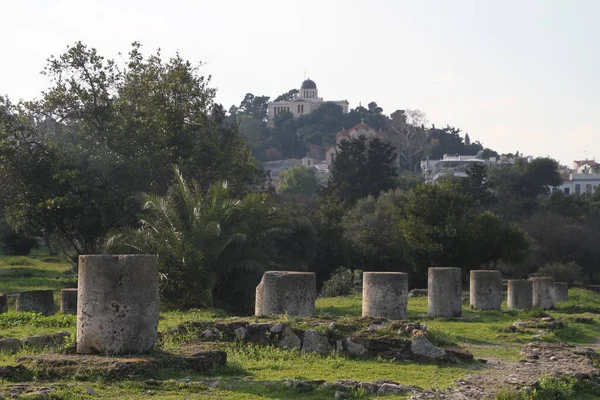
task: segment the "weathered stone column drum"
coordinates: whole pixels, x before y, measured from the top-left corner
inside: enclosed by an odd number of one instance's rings
[[[363,277],[362,300],[362,316],[375,317],[383,317],[389,319],[396,320],[405,319],[407,311],[408,291],[408,277],[406,273],[396,272],[364,272]]]
[[[500,310],[503,298],[502,283],[502,275],[500,271],[492,270],[472,270],[470,273],[470,305],[472,309],[487,310]]]
[[[157,340],[158,334],[159,308],[158,257],[154,255],[83,255],[79,257],[78,278],[77,321],[77,353],[127,354],[132,353],[142,353],[151,349]]]
[[[568,287],[568,283],[566,282],[555,282],[555,301],[556,303],[561,302],[565,302],[569,300]]]
[[[52,290],[37,290],[33,291],[19,292],[16,301],[16,312],[39,312],[46,316],[54,315],[54,295]]]
[[[0,314],[2,313],[6,313],[8,310],[8,305],[7,296],[3,294],[0,294]]]
[[[437,268],[433,267],[428,269],[428,312],[430,316],[437,317],[457,317],[462,315],[461,271],[460,268]]]
[[[527,310],[533,308],[532,289],[532,280],[508,280],[507,299],[507,303],[508,307],[512,309],[516,309]]]
[[[70,288],[61,290],[60,307],[60,312],[64,314],[77,314],[77,303],[78,289]]]
[[[315,273],[288,271],[268,271],[264,273],[261,281],[256,289],[255,315],[287,314],[293,316],[310,316],[314,314],[316,295],[316,278]]]
[[[550,309],[554,308],[555,304],[555,297],[554,278],[550,277],[534,277],[529,279],[532,281],[532,303],[533,307],[538,307],[544,310]]]

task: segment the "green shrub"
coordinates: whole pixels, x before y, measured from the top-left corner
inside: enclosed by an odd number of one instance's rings
[[[353,293],[354,288],[353,281],[353,274],[350,270],[343,268],[339,268],[333,272],[333,273],[327,281],[325,281],[321,290],[321,297],[327,297],[344,296]]]
[[[56,257],[47,257],[40,260],[43,262],[46,263],[62,263],[62,260]]]
[[[556,377],[544,376],[540,380],[531,391],[523,391],[519,392],[504,390],[499,393],[496,397],[497,400],[566,400],[584,398],[585,394],[593,393],[596,389],[591,387],[590,383],[584,381],[580,382],[571,377],[565,376]]]
[[[5,231],[0,238],[2,252],[6,255],[19,255],[24,256],[29,254],[34,247],[36,247],[36,242],[35,238],[19,233],[11,231]]]
[[[35,264],[31,262],[32,261],[22,258],[9,258],[4,261],[6,265],[13,266],[31,266]]]
[[[540,276],[547,276],[552,277],[558,282],[568,282],[571,286],[575,281],[579,281],[583,280],[582,268],[574,262],[562,263],[564,262],[557,262],[553,263],[545,264],[542,268],[541,267],[535,275]]]

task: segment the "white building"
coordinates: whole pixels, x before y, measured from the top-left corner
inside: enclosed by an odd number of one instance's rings
[[[500,156],[500,158],[492,157],[485,159],[482,156],[483,152],[481,151],[476,155],[449,155],[445,154],[441,160],[427,160],[421,161],[421,171],[426,183],[435,183],[440,177],[452,176],[462,178],[467,176],[467,171],[470,166],[476,163],[482,164],[488,167],[500,167],[514,163],[504,156]]]
[[[600,183],[600,173],[593,173],[589,172],[587,173],[571,173],[568,178],[564,179],[563,183],[561,186],[552,189],[553,191],[560,190],[568,195],[575,194],[586,194],[590,195],[596,192]]]
[[[322,104],[326,102],[332,102],[342,107],[344,113],[348,113],[349,103],[347,100],[324,100],[318,96],[318,90],[315,82],[307,78],[302,84],[297,97],[289,101],[272,102],[268,103],[267,120],[268,126],[273,126],[273,119],[279,114],[283,112],[289,112],[293,114],[294,118],[298,118],[302,115],[310,114]]]

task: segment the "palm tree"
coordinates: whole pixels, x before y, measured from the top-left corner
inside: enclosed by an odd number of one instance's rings
[[[248,289],[248,284],[254,285],[256,280],[248,279],[248,274],[259,275],[266,269],[272,268],[279,252],[277,241],[286,238],[289,233],[270,196],[266,194],[249,194],[240,199],[232,198],[226,182],[213,183],[205,194],[197,183],[188,184],[175,166],[175,184],[171,186],[165,196],[145,195],[144,214],[140,216],[140,226],[119,231],[107,240],[107,251],[117,249],[142,253],[159,254],[162,286],[161,293],[166,303],[177,308],[200,307],[213,307],[219,299]]]

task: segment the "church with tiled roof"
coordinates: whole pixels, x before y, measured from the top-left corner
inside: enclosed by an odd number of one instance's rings
[[[366,123],[362,122],[352,128],[348,130],[343,130],[336,134],[336,146],[327,147],[326,152],[326,160],[328,167],[332,164],[339,147],[340,143],[344,140],[349,140],[357,138],[361,136],[365,136],[367,138],[372,138],[376,137],[383,138],[387,137],[387,134],[381,130],[377,131]]]

